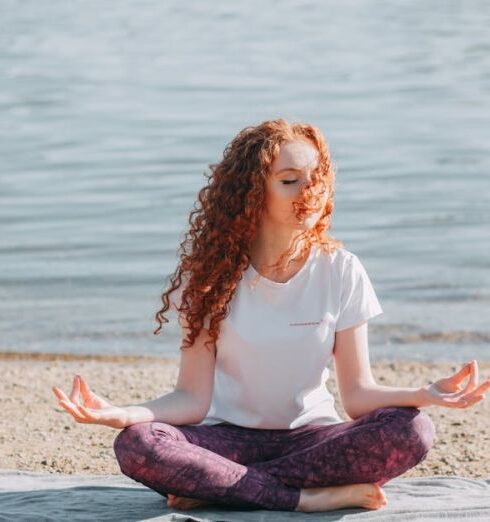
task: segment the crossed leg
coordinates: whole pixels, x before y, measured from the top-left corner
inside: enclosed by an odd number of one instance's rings
[[[435,429],[429,416],[414,407],[390,407],[378,409],[355,420],[333,425],[307,425],[289,430],[264,430],[224,424],[197,426],[175,426],[159,422],[141,423],[126,428],[119,433],[114,442],[114,448],[122,473],[166,496],[170,494],[252,509],[295,510],[299,502],[301,489],[372,482],[381,485],[390,479],[401,474],[423,460],[433,444]]]
[[[288,437],[278,434],[277,441],[272,458],[250,464],[249,467],[271,474],[288,485],[303,488],[371,482],[383,485],[389,480],[403,473],[425,459],[434,442],[435,434],[435,426],[428,415],[414,407],[385,407],[373,411],[355,420],[329,426],[307,425],[293,430]]]

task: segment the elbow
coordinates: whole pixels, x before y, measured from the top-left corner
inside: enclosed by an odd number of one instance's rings
[[[373,385],[365,385],[350,389],[348,393],[343,393],[342,402],[345,412],[352,420],[356,420],[369,412],[373,409],[370,398],[370,392],[376,384]]]
[[[371,407],[369,408],[365,406],[364,407],[364,408],[357,406],[358,407],[354,407],[348,406],[350,407],[344,407],[344,409],[347,414],[352,420],[356,420],[376,409]]]
[[[194,407],[190,412],[189,410],[188,415],[185,416],[186,420],[185,424],[196,424],[201,422],[206,417],[207,411],[208,410],[204,411],[204,408],[200,407]]]
[[[350,419],[355,420],[358,416],[355,405],[357,401],[356,400],[352,391],[349,393],[341,393],[340,398],[343,409],[347,415]]]
[[[181,417],[179,420],[174,423],[177,425],[193,425],[201,423],[204,419],[206,415],[199,411],[194,410],[191,412],[189,412]],[[170,424],[174,424],[171,421]],[[168,421],[164,421],[162,422],[166,422]]]
[[[363,415],[355,411],[349,410],[346,409],[346,412],[350,419],[352,420],[356,420],[362,416]]]
[[[342,403],[344,410],[350,419],[355,420],[361,417],[365,412],[358,406],[360,406],[358,400],[352,401],[354,400],[349,400],[351,401],[343,401]]]
[[[206,397],[205,398],[197,397],[195,393],[189,392],[185,389],[175,388],[173,393],[175,393],[182,398],[178,408],[181,414],[182,420],[179,424],[196,424],[201,422],[205,418],[210,407],[211,399]],[[183,415],[184,411],[186,415]]]
[[[345,412],[350,419],[354,420],[359,417],[358,416],[357,412],[349,405],[343,402],[342,405]]]
[[[190,418],[183,423],[181,424],[186,425],[192,425],[199,424],[204,420],[205,416],[200,415],[198,416],[194,416]]]
[[[206,418],[208,412],[210,408],[210,403],[207,403],[203,405],[198,409],[197,415],[197,419],[195,422],[195,423],[199,423]]]

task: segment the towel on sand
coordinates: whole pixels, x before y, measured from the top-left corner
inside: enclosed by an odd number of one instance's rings
[[[318,521],[415,521],[465,520],[490,522],[490,480],[477,480],[454,476],[433,476],[421,478],[394,478],[383,486],[389,504],[378,510],[352,508],[314,513],[266,510],[233,510],[223,506],[215,506],[211,509],[202,508],[185,511],[167,508],[165,497],[123,475],[65,475],[0,469],[0,521],[7,521],[118,521],[176,521],[237,522],[299,520]]]

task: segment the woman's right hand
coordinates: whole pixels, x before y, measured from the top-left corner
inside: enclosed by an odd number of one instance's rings
[[[115,428],[122,428],[126,427],[127,419],[128,415],[125,409],[111,405],[108,401],[99,396],[90,390],[84,379],[79,375],[75,375],[72,390],[69,397],[60,389],[56,386],[52,386],[53,391],[59,400],[59,404],[74,417],[75,421],[79,423],[86,423],[106,425]],[[81,393],[82,401],[78,401]]]

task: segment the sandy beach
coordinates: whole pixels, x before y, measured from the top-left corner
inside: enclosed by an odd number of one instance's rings
[[[6,469],[45,471],[53,473],[106,474],[119,474],[120,470],[113,452],[112,443],[119,430],[103,426],[76,423],[72,417],[58,405],[50,386],[56,385],[69,394],[74,373],[81,373],[94,391],[119,406],[140,403],[167,393],[173,389],[178,373],[178,359],[168,358],[113,356],[91,356],[0,353],[0,362],[3,378],[0,383],[0,404],[3,420],[0,426],[0,467]],[[452,409],[433,406],[422,409],[430,415],[437,428],[436,444],[425,460],[402,476],[407,477],[434,475],[457,475],[470,478],[488,478],[490,474],[490,460],[488,453],[490,438],[490,400],[486,399],[467,409]],[[449,375],[462,366],[455,363],[380,362],[371,364],[377,383],[394,386],[419,386]],[[335,373],[331,366],[331,375],[326,387],[335,395],[338,412],[344,420],[349,420],[340,404],[335,382]],[[490,376],[490,362],[479,362],[480,382]]]

